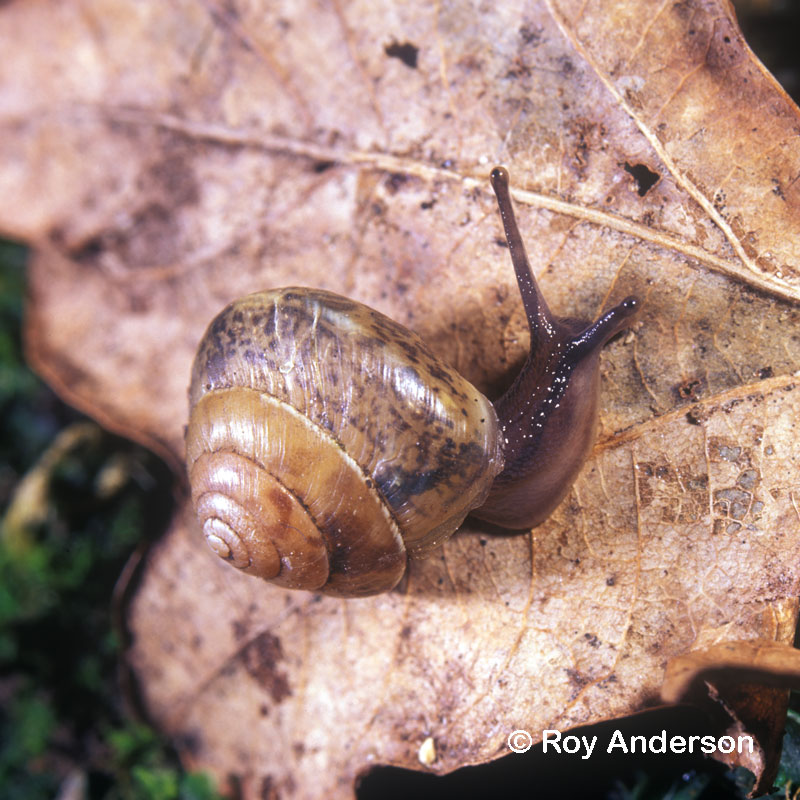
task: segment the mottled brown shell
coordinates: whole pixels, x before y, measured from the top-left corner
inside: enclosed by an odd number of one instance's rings
[[[204,533],[212,549],[239,569],[282,585],[344,596],[362,596],[391,589],[405,572],[407,556],[421,556],[441,544],[484,499],[503,464],[496,415],[491,403],[459,374],[437,358],[417,336],[369,307],[329,292],[305,288],[286,288],[249,295],[225,308],[210,325],[197,351],[190,390],[190,420],[186,435],[187,462],[194,504]]]

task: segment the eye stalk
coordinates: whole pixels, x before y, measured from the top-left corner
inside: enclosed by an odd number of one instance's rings
[[[592,323],[582,324],[560,319],[551,313],[532,272],[511,201],[508,171],[499,165],[492,170],[490,180],[496,196],[510,254],[530,331],[530,350],[524,366],[510,388],[494,405],[498,416],[505,467],[495,480],[485,504],[473,512],[473,516],[510,529],[525,529],[538,525],[548,517],[566,495],[593,446],[596,433],[599,390],[599,354],[608,340],[628,326],[639,305],[635,297],[628,297]]]

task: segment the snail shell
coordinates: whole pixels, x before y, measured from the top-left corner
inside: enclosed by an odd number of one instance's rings
[[[503,464],[497,417],[491,403],[457,372],[434,355],[419,337],[373,309],[326,291],[304,288],[285,288],[253,294],[228,305],[211,323],[195,358],[190,393],[191,416],[187,432],[187,461],[193,500],[207,543],[221,557],[239,569],[289,588],[301,588],[344,596],[360,596],[389,590],[401,579],[408,555],[418,558],[439,545],[458,528],[470,510],[482,504]]]

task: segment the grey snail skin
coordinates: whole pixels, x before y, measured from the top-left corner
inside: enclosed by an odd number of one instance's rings
[[[417,335],[368,306],[324,290],[293,287],[258,292],[231,303],[211,323],[199,345],[192,371],[186,453],[192,499],[205,539],[216,554],[240,570],[286,587],[345,597],[366,596],[390,590],[402,579],[409,559],[423,557],[450,537],[468,515],[510,529],[528,529],[543,522],[566,495],[594,443],[597,419],[600,351],[606,342],[629,324],[638,302],[629,297],[589,325],[557,318],[550,312],[531,271],[511,203],[507,170],[498,166],[490,173],[531,334],[531,352],[511,387],[494,404],[428,348]]]

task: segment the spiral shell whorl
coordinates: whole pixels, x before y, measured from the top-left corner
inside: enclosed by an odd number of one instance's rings
[[[285,586],[354,597],[384,591],[396,585],[405,570],[406,554],[398,528],[360,470],[329,437],[283,403],[251,389],[233,387],[204,395],[195,407],[187,434],[189,471],[195,507],[206,537],[215,552],[242,570]]]

